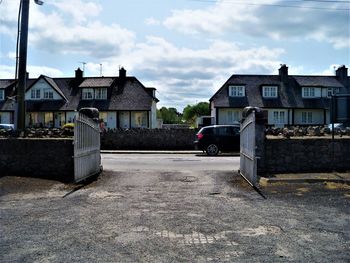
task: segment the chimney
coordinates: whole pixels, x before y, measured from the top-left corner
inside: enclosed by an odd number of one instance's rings
[[[26,72],[26,79],[29,79],[29,72]]]
[[[81,80],[83,79],[83,72],[79,67],[76,71],[75,69],[75,79],[80,81]]]
[[[288,67],[284,64],[282,64],[279,70],[280,81],[284,83],[287,83],[288,81]]]
[[[343,65],[339,67],[336,71],[336,76],[343,85],[347,86],[348,78],[348,68],[345,67],[345,65]]]
[[[123,82],[126,78],[126,71],[122,66],[119,70],[119,76],[120,80],[123,80]]]

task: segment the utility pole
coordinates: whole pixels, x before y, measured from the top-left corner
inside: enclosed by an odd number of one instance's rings
[[[25,107],[25,96],[26,82],[26,78],[27,54],[28,33],[29,13],[29,0],[21,0],[20,8],[21,8],[20,28],[19,49],[18,75],[17,98],[18,107],[17,116],[17,130],[23,132],[25,128],[25,116],[26,112]],[[38,0],[34,0],[36,4],[41,5],[43,4],[43,1]]]
[[[29,0],[21,0],[21,16],[20,33],[19,54],[18,75],[17,98],[18,108],[17,115],[18,113],[17,122],[17,128],[20,132],[24,131],[25,127],[25,112],[26,114],[25,105],[25,101],[26,77],[27,53],[28,30],[29,12]]]

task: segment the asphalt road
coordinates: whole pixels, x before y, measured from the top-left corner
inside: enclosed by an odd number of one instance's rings
[[[104,172],[96,181],[84,186],[67,185],[56,182],[37,179],[10,177],[0,177],[0,262],[350,262],[350,216],[349,211],[350,189],[343,185],[304,184],[300,185],[279,184],[262,189],[267,199],[263,199],[233,172],[237,167],[238,157],[211,157],[187,155],[103,155]]]

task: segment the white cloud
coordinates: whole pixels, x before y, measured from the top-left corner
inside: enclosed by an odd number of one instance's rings
[[[145,20],[145,24],[148,25],[153,26],[162,24],[160,23],[162,22],[158,20],[153,17],[150,17]]]
[[[135,38],[134,33],[116,24],[105,25],[95,18],[101,12],[102,7],[96,3],[91,1],[83,2],[80,0],[60,0],[53,3],[47,2],[42,6],[32,4],[30,12],[29,25],[30,32],[29,37],[29,45],[35,48],[52,53],[71,54],[82,54],[89,57],[96,58],[101,58],[116,55],[127,50],[133,46]],[[9,35],[15,40],[17,29],[17,23],[18,3],[15,1],[4,1],[2,6],[6,12],[2,12],[0,20],[1,24],[0,29],[0,33]]]
[[[212,35],[229,34],[236,32],[255,37],[262,37],[271,38],[277,40],[281,39],[298,40],[313,40],[320,41],[332,44],[334,48],[350,48],[350,33],[349,28],[350,20],[349,11],[334,10],[339,7],[344,8],[344,4],[330,3],[326,3],[327,10],[292,8],[284,8],[275,5],[285,5],[286,3],[280,0],[273,0],[245,3],[220,0],[210,7],[205,9],[185,10],[176,10],[163,22],[166,27],[187,34],[208,34]],[[298,6],[318,8],[320,3],[305,2],[303,3],[298,3]]]

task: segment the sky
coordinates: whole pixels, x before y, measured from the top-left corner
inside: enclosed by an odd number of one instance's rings
[[[75,69],[84,67],[84,76],[100,76],[102,67],[102,76],[117,76],[121,66],[127,70],[127,75],[136,77],[147,87],[155,87],[157,91],[156,95],[159,99],[158,107],[176,107],[180,113],[185,106],[208,100],[225,82],[233,74],[277,74],[281,64],[286,64],[289,68],[289,73],[299,75],[334,75],[334,69],[341,65],[350,66],[350,0],[178,0],[45,0],[42,6],[37,5],[31,0],[30,7],[27,68],[31,79],[42,74],[51,77],[73,77]],[[0,0],[0,78],[14,78],[15,74],[17,23],[18,11],[20,0]]]

